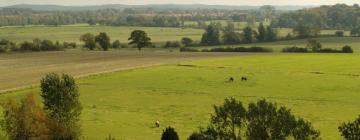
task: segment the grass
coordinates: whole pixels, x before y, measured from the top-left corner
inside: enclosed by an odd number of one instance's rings
[[[138,51],[126,50],[114,50],[105,52],[103,51],[88,51],[74,50],[54,52],[15,53],[0,54],[0,92],[3,90],[27,86],[38,82],[43,75],[50,72],[67,73],[76,76],[82,76],[97,73],[128,69],[132,68],[150,66],[163,64],[174,63],[181,61],[185,61],[215,57],[219,57],[236,55],[240,55],[242,54],[226,53],[188,53],[170,52],[167,50],[146,49],[139,53]]]
[[[264,98],[292,109],[293,113],[312,122],[315,127],[320,130],[323,139],[332,140],[341,139],[337,129],[341,122],[354,119],[359,113],[360,102],[358,101],[360,97],[359,54],[282,54],[275,53],[271,54],[254,55],[183,62],[179,65],[174,64],[103,74],[81,78],[77,80],[80,90],[82,103],[84,107],[82,115],[82,126],[85,139],[103,139],[110,134],[121,139],[142,139],[155,140],[160,138],[163,128],[170,125],[175,127],[179,134],[181,139],[186,139],[188,135],[199,127],[207,124],[213,105],[222,103],[224,98],[234,97],[246,103]],[[27,93],[38,93],[40,89],[36,87],[1,95],[1,101],[7,97],[20,97]],[[161,128],[155,128],[153,123],[158,119],[161,123]],[[247,76],[249,80],[245,83],[238,80],[242,76]],[[235,77],[235,82],[231,83],[226,82],[230,76]]]
[[[96,26],[78,25],[76,26],[62,26],[56,27],[42,26],[20,27],[12,27],[0,28],[0,39],[7,39],[16,42],[31,41],[35,38],[46,39],[63,42],[63,41],[72,42],[80,42],[79,37],[83,34],[88,33],[97,34],[100,32],[106,32],[110,36],[112,40],[119,40],[123,43],[127,42],[131,32],[134,30],[142,30],[146,31],[151,38],[153,42],[179,41],[180,41],[182,37],[189,37],[199,41],[203,31],[202,29],[194,29],[188,28],[184,29],[180,28],[175,28],[153,27],[128,27],[120,26],[122,27],[110,26]]]
[[[299,47],[306,47],[307,43],[307,39],[302,39],[300,40],[296,40],[282,41],[263,43],[244,44],[236,45],[228,45],[210,46],[206,46],[196,47],[197,48],[202,49],[214,47],[248,47],[255,46],[271,48],[276,52],[280,52],[283,48],[288,47],[296,46]],[[350,45],[353,49],[356,52],[360,52],[360,38],[358,37],[325,37],[323,38],[314,38],[317,40],[321,43],[323,48],[329,48],[340,49],[344,46],[346,45]]]

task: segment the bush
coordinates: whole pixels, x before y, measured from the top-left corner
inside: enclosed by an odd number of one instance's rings
[[[74,42],[63,42],[63,47],[66,48],[76,48],[77,46],[78,45]]]
[[[205,51],[212,52],[272,52],[272,49],[260,47],[259,47],[254,46],[249,48],[241,47],[224,47],[212,48],[208,50]],[[203,52],[205,52],[204,49]]]
[[[353,122],[343,123],[342,125],[338,127],[339,130],[341,134],[342,137],[343,135],[344,139],[349,140],[359,140],[360,138],[360,116]]]
[[[167,41],[163,47],[166,48],[180,48],[181,46],[181,45],[178,41],[170,42],[172,41]]]
[[[344,31],[337,31],[336,30],[335,35],[339,37],[343,37],[344,35]]]
[[[319,50],[316,52],[323,53],[342,53],[342,51],[335,49],[328,48],[324,48]]]
[[[40,47],[36,46],[31,42],[26,41],[24,42],[21,44],[20,43],[20,47],[19,50],[23,52],[28,51],[40,51]]]
[[[307,53],[309,52],[307,48],[302,48],[294,46],[293,47],[289,47],[285,48],[282,49],[282,52],[286,52],[295,53],[293,52]]]
[[[161,140],[179,140],[178,134],[177,133],[174,128],[173,128],[169,126],[169,127],[166,128],[162,135]]]
[[[117,40],[112,43],[112,48],[121,48],[121,44],[119,40]]]
[[[343,47],[342,50],[343,53],[353,53],[353,49],[348,45],[347,45]]]
[[[57,44],[55,44],[50,40],[44,40],[41,42],[40,49],[42,51],[57,51],[62,49],[62,45],[61,47],[57,41]]]
[[[192,45],[193,41],[191,38],[185,37],[183,39],[182,37],[181,43],[186,47],[194,45],[193,44]]]
[[[181,49],[180,47],[180,52],[199,52],[199,50],[197,49],[186,47],[182,47]]]
[[[35,99],[34,95],[30,94],[25,97],[25,98],[21,100],[20,104],[15,102],[15,100],[10,99],[2,106],[4,110],[3,111],[4,116],[0,123],[2,129],[6,132],[9,139],[16,140],[40,139],[49,139],[48,135],[50,131],[48,128],[49,122],[47,115],[40,106]]]

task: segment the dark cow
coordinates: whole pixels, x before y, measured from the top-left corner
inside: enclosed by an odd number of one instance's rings
[[[234,78],[232,77],[230,77],[229,80],[229,82],[234,82]]]
[[[243,77],[242,76],[241,81],[247,81],[247,77]]]

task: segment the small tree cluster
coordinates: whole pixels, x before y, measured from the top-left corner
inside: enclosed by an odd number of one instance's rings
[[[43,107],[38,105],[32,93],[22,100],[19,104],[10,99],[7,103],[3,105],[4,111],[3,109],[4,118],[0,121],[1,127],[7,134],[8,138],[12,140],[50,139],[53,140],[76,140],[80,138],[80,130],[79,119],[82,108],[79,99],[79,95],[77,87],[73,78],[64,74],[61,77],[56,74],[49,74],[41,80],[41,96],[43,100]]]
[[[170,41],[167,41],[164,45],[163,47],[166,48],[180,48],[181,46],[181,44],[177,41],[172,41],[174,42]]]
[[[238,140],[243,138],[252,139],[270,140],[273,139],[286,139],[291,137],[297,140],[310,140],[319,139],[320,133],[312,127],[311,123],[306,121],[301,118],[298,118],[291,114],[290,110],[283,107],[278,107],[276,104],[268,102],[265,100],[261,100],[255,103],[250,103],[247,110],[245,109],[240,101],[231,98],[225,100],[224,104],[220,106],[214,106],[215,111],[210,120],[210,125],[206,128],[202,128],[197,132],[194,133],[187,139],[192,140],[214,140],[218,139],[223,140],[229,139],[234,140]]]

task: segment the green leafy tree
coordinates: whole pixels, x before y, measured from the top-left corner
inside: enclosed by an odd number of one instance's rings
[[[186,47],[191,46],[193,42],[193,40],[191,38],[185,37],[183,39],[182,37],[181,43]]]
[[[265,100],[261,100],[255,103],[250,103],[247,112],[240,102],[232,98],[230,99],[226,99],[224,104],[221,106],[215,106],[215,112],[212,116],[209,126],[206,128],[200,128],[200,132],[194,132],[187,140],[239,140],[243,138],[251,140],[284,140],[290,138],[298,140],[318,140],[321,133],[313,128],[310,122],[305,121],[301,118],[297,118],[291,114],[290,110],[283,107],[278,108],[276,104],[268,102]],[[246,130],[244,134],[240,132]]]
[[[127,40],[130,40],[129,45],[135,45],[137,47],[140,52],[142,48],[146,47],[150,47],[152,45],[151,40],[152,39],[148,37],[147,33],[141,30],[136,30],[132,32],[130,38]]]
[[[355,121],[351,122],[344,123],[338,128],[340,132],[344,139],[349,140],[359,140],[360,138],[360,114],[359,116]]]
[[[307,44],[307,48],[311,49],[313,53],[314,52],[319,52],[321,50],[322,46],[322,44],[316,40],[314,39],[309,39]]]
[[[276,41],[277,37],[277,35],[276,31],[273,30],[271,26],[267,26],[266,28],[266,32],[265,39],[267,41]]]
[[[223,33],[223,37],[222,35],[223,41],[226,44],[236,44],[241,42],[241,38],[240,34],[235,31],[235,27],[233,23],[228,23],[226,27],[224,28]]]
[[[258,27],[258,32],[257,39],[260,43],[261,42],[265,41],[266,37],[267,34],[266,29],[263,24],[262,22],[261,22]]]
[[[20,104],[15,102],[16,100],[10,99],[2,106],[4,110],[3,111],[3,118],[0,122],[1,127],[7,135],[10,140],[21,140],[44,139],[49,139],[48,135],[50,131],[48,128],[49,122],[47,115],[43,110],[40,105],[38,105],[33,94],[28,94],[25,98],[20,101]]]
[[[179,140],[179,138],[177,133],[174,128],[170,127],[167,127],[163,132],[161,139],[162,140]]]
[[[296,38],[301,38],[299,39],[313,37],[317,36],[320,30],[316,28],[311,28],[310,26],[302,25],[304,24],[300,24],[298,25],[294,28],[293,29],[294,34],[298,37]]]
[[[99,35],[95,36],[95,42],[98,43],[103,50],[106,51],[111,47],[110,38],[105,32],[100,33]]]
[[[290,111],[284,107],[278,108],[276,104],[267,102],[266,100],[261,100],[256,103],[250,103],[248,109],[247,117],[248,121],[248,126],[246,136],[247,134],[248,139],[260,139],[264,140],[281,139],[285,139],[292,135],[296,139],[319,139],[319,132],[313,129],[310,123],[306,122],[302,119],[297,120],[291,113]]]
[[[342,52],[347,53],[353,53],[353,49],[350,47],[352,46],[346,45],[342,48]]]
[[[243,42],[246,43],[252,43],[253,41],[253,31],[251,27],[249,26],[248,26],[244,28],[243,31]]]
[[[210,26],[209,24],[205,30],[205,33],[202,35],[201,44],[206,45],[216,45],[220,44],[220,33],[218,25],[214,24],[216,23],[211,23]]]
[[[79,99],[80,95],[78,91],[78,88],[73,77],[65,74],[61,76],[56,74],[52,73],[45,76],[41,81],[41,94],[40,94],[43,99],[44,109],[48,114],[50,118],[54,123],[54,127],[50,129],[52,134],[51,139],[70,139],[74,140],[79,139],[80,135],[80,125],[79,123],[81,111],[82,109],[81,104]]]
[[[94,35],[90,34],[91,33],[87,33],[85,34],[80,37],[80,41],[83,41],[84,43],[84,47],[88,49],[93,50],[96,48],[96,44]]]

